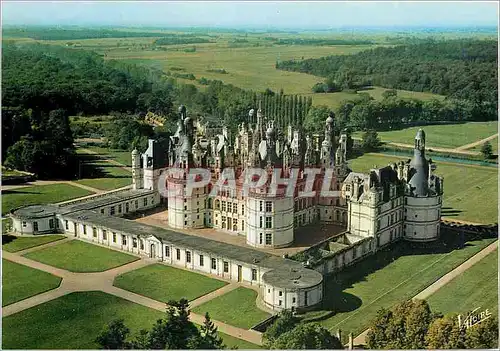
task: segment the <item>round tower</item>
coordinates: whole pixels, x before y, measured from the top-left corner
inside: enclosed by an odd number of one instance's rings
[[[442,192],[437,192],[429,187],[430,178],[429,167],[429,163],[425,157],[425,132],[420,129],[415,138],[414,155],[409,167],[408,176],[409,177],[405,193],[405,203],[404,238],[409,241],[422,242],[427,242],[436,240],[439,236],[440,222],[440,215],[442,203]]]

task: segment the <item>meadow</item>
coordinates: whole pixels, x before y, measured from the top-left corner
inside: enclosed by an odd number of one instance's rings
[[[472,122],[460,124],[430,125],[406,128],[399,130],[378,132],[381,141],[407,144],[412,145],[416,134],[419,129],[423,129],[426,134],[426,148],[436,147],[449,148],[454,148],[466,145],[483,139],[498,133],[498,121],[490,122]],[[362,132],[357,132],[353,134],[353,138],[362,138]],[[492,145],[499,140],[495,139],[491,141]]]
[[[436,161],[437,168],[435,172],[438,175],[444,177],[444,190],[442,216],[446,218],[464,220],[476,223],[492,223],[497,222],[498,214],[498,169],[495,167],[487,167]],[[353,171],[360,172],[368,172],[371,168],[378,167],[383,167],[391,163],[408,159],[408,157],[391,156],[379,154],[369,153],[349,161],[350,166]]]

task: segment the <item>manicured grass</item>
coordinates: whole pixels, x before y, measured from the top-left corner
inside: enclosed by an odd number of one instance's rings
[[[31,236],[33,237],[22,237],[10,235],[3,235],[2,240],[2,250],[10,252],[15,252],[27,249],[33,247],[56,241],[65,238],[65,236],[61,235]]]
[[[164,302],[185,298],[191,301],[228,284],[223,281],[192,272],[160,264],[154,264],[121,275],[115,278],[114,285],[120,288]]]
[[[42,249],[25,255],[28,258],[56,267],[68,270],[74,272],[100,272],[138,260],[139,258],[134,256],[102,247],[92,244],[77,240],[72,240],[58,245]]]
[[[211,300],[193,309],[193,312],[199,314],[204,314],[208,312],[211,318],[231,325],[246,329],[250,328],[259,322],[269,317],[269,314],[257,308],[256,304],[257,294],[255,291],[247,288],[240,287],[238,288]]]
[[[437,168],[435,172],[438,175],[444,177],[444,192],[442,216],[452,219],[466,220],[478,223],[493,223],[498,221],[498,169],[494,167],[485,167],[479,166],[436,161]],[[367,172],[375,165],[382,168],[392,162],[408,159],[409,157],[388,156],[386,155],[369,153],[349,161],[352,169],[357,172]]]
[[[108,323],[114,319],[123,318],[133,334],[137,333],[141,329],[150,329],[156,320],[165,316],[162,312],[154,310],[102,292],[81,292],[70,294],[4,318],[2,325],[3,348],[10,349],[98,349],[95,339]]]
[[[56,288],[60,285],[61,280],[62,279],[51,274],[41,271],[4,259],[2,259],[2,307],[22,300],[27,298]]]
[[[493,135],[498,132],[498,121],[492,122],[474,122],[459,124],[437,125],[432,125],[416,127],[412,127],[394,131],[378,132],[380,139],[385,142],[393,142],[413,145],[413,141],[418,130],[421,128],[426,132],[426,147],[432,148],[432,147],[455,148],[478,141]],[[356,137],[361,137],[362,133],[357,132],[352,136]]]
[[[115,164],[99,159],[99,155],[93,155],[88,153],[83,149],[77,149],[77,151],[81,156],[81,179],[74,181],[77,183],[102,190],[110,190],[126,186],[132,184],[131,172]],[[114,157],[110,156],[111,160]]]
[[[142,329],[150,329],[157,319],[165,318],[165,313],[142,306],[102,292],[79,292],[70,294],[4,318],[2,322],[3,349],[98,349],[95,339],[111,320],[123,318],[126,325],[131,331],[132,337]],[[228,347],[237,346],[241,349],[259,349],[259,346],[230,336],[223,333],[219,333]]]
[[[496,137],[488,142],[491,144],[493,152],[494,155],[498,155],[498,141],[499,143],[498,137]],[[484,143],[470,149],[468,150],[478,151],[479,153]]]
[[[470,311],[479,307],[481,311],[488,309],[493,315],[497,315],[498,311],[498,250],[487,256],[437,291],[427,299],[430,306],[433,311],[438,311],[444,314],[453,313],[467,314]]]
[[[365,330],[380,308],[389,308],[397,303],[411,298],[441,277],[494,241],[494,239],[488,239],[469,241],[463,249],[452,250],[457,239],[456,234],[443,232],[440,244],[434,248],[424,249],[413,248],[409,243],[402,243],[387,250],[381,251],[359,263],[335,275],[326,276],[325,283],[324,310],[335,310],[337,314],[319,323],[333,331],[339,329],[343,330],[346,337],[351,331],[355,336]],[[450,301],[459,301],[459,297],[449,296]]]
[[[84,148],[98,153],[98,155],[107,159],[113,160],[120,163],[125,166],[131,166],[131,152],[127,151],[110,149],[105,147],[93,146],[85,146]]]
[[[2,191],[2,214],[8,213],[11,209],[34,204],[44,204],[61,202],[93,194],[93,192],[65,183],[60,184],[38,185]]]

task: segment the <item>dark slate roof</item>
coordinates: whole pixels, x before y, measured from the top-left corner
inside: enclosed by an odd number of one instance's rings
[[[267,272],[262,277],[264,282],[273,286],[285,289],[310,288],[321,284],[323,280],[322,274],[314,270],[305,268],[299,265],[296,267],[290,267],[284,264],[283,266]]]
[[[412,189],[413,194],[417,196],[428,196],[428,181],[429,167],[428,162],[423,154],[420,150],[414,149],[414,156],[410,163],[410,178],[408,182]]]
[[[21,219],[32,219],[43,218],[53,216],[58,212],[57,206],[51,205],[32,205],[13,210],[11,212]]]

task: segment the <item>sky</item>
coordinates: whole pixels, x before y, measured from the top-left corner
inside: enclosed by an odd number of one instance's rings
[[[404,2],[400,1],[388,2],[272,2],[228,1],[210,2],[206,1],[162,2],[140,2],[124,1],[108,2],[102,1],[90,2],[82,1],[64,2],[60,1],[44,2],[2,1],[2,20],[4,25],[99,25],[185,27],[189,26],[208,27],[252,28],[325,29],[343,27],[375,26],[380,27],[403,26],[498,26],[498,2],[457,2],[453,1],[437,2]]]

